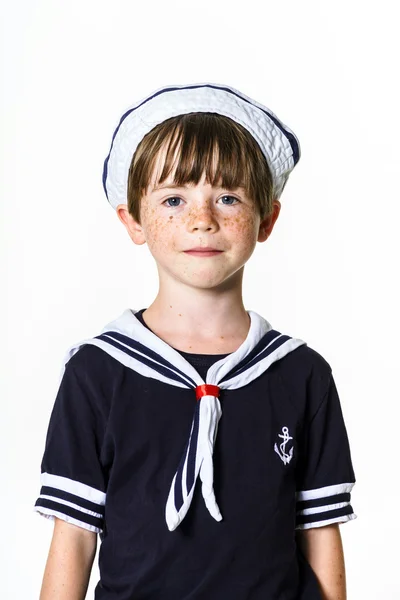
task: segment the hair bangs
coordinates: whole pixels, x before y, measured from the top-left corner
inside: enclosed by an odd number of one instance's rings
[[[216,113],[190,113],[168,119],[155,127],[145,136],[138,146],[131,162],[128,178],[128,209],[136,221],[140,223],[140,200],[151,184],[156,186],[165,182],[170,175],[174,185],[181,186],[188,184],[198,185],[204,173],[207,184],[233,190],[241,187],[254,202],[262,218],[272,210],[272,178],[267,162],[256,141],[246,129],[231,119]],[[153,172],[159,155],[163,154],[163,161],[158,173]]]

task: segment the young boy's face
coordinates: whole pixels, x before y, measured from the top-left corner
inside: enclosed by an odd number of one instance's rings
[[[261,222],[256,206],[252,199],[246,196],[244,188],[229,190],[211,186],[205,179],[205,174],[197,185],[190,185],[183,187],[176,187],[173,180],[174,170],[163,184],[157,185],[158,177],[164,163],[164,154],[160,153],[148,188],[141,201],[141,224],[136,223],[128,212],[126,205],[120,205],[117,210],[120,219],[125,225],[132,240],[137,244],[147,243],[150,251],[157,263],[160,279],[171,278],[184,284],[204,289],[217,288],[229,280],[239,282],[245,264],[253,253],[257,241],[265,241],[271,232],[280,210],[280,201],[274,201],[273,215]],[[210,247],[220,251],[210,257],[204,254],[189,254],[188,251],[197,247]]]

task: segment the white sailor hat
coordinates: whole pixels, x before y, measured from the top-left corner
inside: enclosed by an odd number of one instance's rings
[[[213,112],[229,117],[246,128],[258,143],[268,163],[274,183],[274,198],[279,199],[290,173],[300,159],[300,147],[298,138],[270,109],[230,86],[210,83],[177,85],[160,88],[127,109],[122,116],[114,132],[109,153],[104,162],[103,175],[103,185],[108,201],[115,210],[119,204],[127,204],[127,186],[129,169],[133,154],[143,137],[158,124],[174,116],[196,112]]]

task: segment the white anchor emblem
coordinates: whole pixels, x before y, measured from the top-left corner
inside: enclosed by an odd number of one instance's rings
[[[288,427],[282,427],[282,434],[278,434],[279,437],[283,439],[282,443],[278,447],[275,442],[274,448],[275,452],[279,455],[284,464],[289,464],[289,463],[293,456],[293,445],[291,448],[288,455],[286,451],[286,444],[294,438],[289,435]]]

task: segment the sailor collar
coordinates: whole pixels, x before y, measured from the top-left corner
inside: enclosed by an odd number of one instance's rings
[[[100,348],[127,367],[145,376],[182,388],[193,389],[197,400],[190,435],[171,485],[165,508],[165,519],[170,532],[178,527],[190,507],[197,477],[202,481],[202,494],[207,508],[214,520],[221,521],[222,516],[216,501],[213,486],[213,451],[219,420],[222,414],[219,395],[221,389],[236,389],[246,385],[261,375],[274,363],[307,342],[279,333],[257,312],[249,310],[250,327],[246,338],[236,351],[216,362],[208,369],[205,381],[190,363],[178,352],[141,323],[135,315],[139,309],[126,309],[119,317],[109,322],[97,336],[83,340],[69,347],[64,358],[64,367],[73,355],[85,344],[91,344]]]

